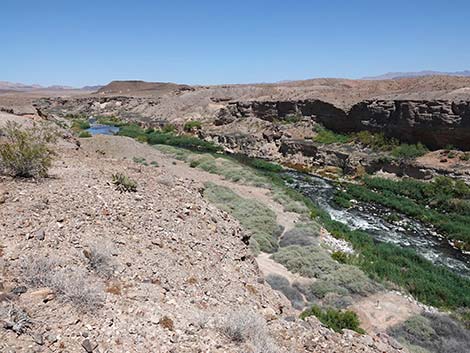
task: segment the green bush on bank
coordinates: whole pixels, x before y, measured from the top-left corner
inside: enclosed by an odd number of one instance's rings
[[[343,329],[347,329],[355,331],[364,335],[365,331],[360,327],[360,322],[357,314],[352,311],[347,310],[343,311],[331,308],[323,309],[316,305],[315,305],[301,313],[301,319],[304,319],[310,316],[314,316],[318,318],[323,324],[337,332],[341,333]]]

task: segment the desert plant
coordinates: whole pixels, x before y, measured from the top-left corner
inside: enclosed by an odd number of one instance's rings
[[[437,353],[462,353],[470,351],[470,331],[461,326],[459,323],[453,320],[448,315],[425,313],[427,314],[413,316],[404,322],[389,329],[388,333],[400,341],[406,344],[421,347],[430,352]]]
[[[78,268],[74,268],[70,267],[66,268],[57,260],[43,257],[45,258],[30,258],[23,260],[22,266],[22,274],[25,282],[36,288],[47,287],[53,290],[60,300],[71,303],[80,309],[86,311],[95,309],[101,305],[103,301],[103,293],[102,288],[89,278],[88,275]]]
[[[0,171],[6,174],[16,177],[46,177],[52,162],[52,159],[55,153],[51,146],[56,140],[57,135],[53,130],[49,130],[47,126],[35,126],[31,128],[22,128],[19,124],[12,122],[7,122],[3,132],[6,141],[0,144]]]
[[[279,349],[270,336],[268,330],[266,323],[262,316],[250,310],[239,310],[230,312],[218,323],[218,327],[221,332],[232,341],[238,344],[248,343],[253,346],[255,353],[278,353]]]
[[[316,142],[324,144],[331,144],[335,143],[344,144],[352,142],[355,139],[351,136],[336,133],[330,130],[324,128],[320,126],[317,126],[316,131],[317,134],[313,137],[313,141]]]
[[[116,190],[122,193],[125,192],[136,192],[137,190],[137,182],[125,175],[121,173],[117,173],[112,175],[112,183],[116,186]]]
[[[0,306],[0,321],[2,321],[4,329],[9,329],[13,331],[18,335],[24,334],[29,331],[32,327],[34,322],[28,314],[22,309],[12,304],[6,306]]]
[[[110,278],[114,271],[114,264],[112,260],[111,250],[109,243],[105,242],[101,242],[99,243],[95,243],[88,246],[83,250],[83,254],[87,261],[89,268],[97,274],[102,277],[106,278]]]
[[[392,155],[395,157],[403,159],[413,159],[421,156],[427,153],[428,149],[423,144],[419,143],[417,144],[402,144],[396,147],[392,150]]]
[[[229,213],[237,219],[245,229],[253,235],[250,240],[255,251],[273,252],[277,250],[278,246],[277,241],[278,237],[282,232],[282,230],[276,221],[276,215],[272,210],[260,202],[255,200],[242,198],[238,195],[228,188],[209,182],[205,184],[204,197],[214,204],[218,207]]]
[[[190,120],[185,123],[183,127],[184,131],[188,132],[192,132],[190,131],[201,129],[202,125],[202,124],[200,121],[196,120]]]
[[[366,333],[360,326],[360,322],[357,314],[352,311],[343,311],[331,308],[323,309],[318,306],[314,305],[309,309],[305,310],[300,317],[304,319],[310,316],[314,316],[318,318],[321,322],[330,328],[337,332],[342,332],[343,329],[348,329],[353,330],[359,333]]]
[[[294,308],[298,309],[302,309],[305,303],[301,292],[296,288],[291,285],[288,279],[280,275],[271,274],[266,277],[267,283],[274,289],[284,294],[291,303]]]

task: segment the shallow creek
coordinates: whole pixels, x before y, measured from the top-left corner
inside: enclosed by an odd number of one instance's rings
[[[390,215],[396,213],[386,208],[378,205],[359,202],[348,209],[341,208],[333,202],[333,198],[336,186],[327,180],[317,177],[295,172],[288,172],[284,173],[290,178],[288,184],[296,189],[314,201],[335,220],[348,225],[354,229],[358,229],[368,232],[377,240],[396,244],[402,247],[411,247],[419,254],[438,265],[443,265],[457,273],[470,277],[470,255],[464,254],[450,245],[447,240],[439,236],[431,227],[400,214],[400,221],[390,221]]]

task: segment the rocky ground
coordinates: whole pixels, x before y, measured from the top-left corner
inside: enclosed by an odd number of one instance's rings
[[[271,289],[265,282],[256,261],[246,246],[246,233],[233,218],[206,202],[201,195],[202,180],[192,175],[193,169],[177,164],[163,155],[151,155],[158,166],[143,166],[122,157],[136,155],[134,150],[126,152],[127,148],[143,148],[133,140],[117,137],[111,142],[89,140],[80,149],[75,142],[62,141],[49,178],[38,181],[16,180],[6,177],[0,178],[0,321],[0,352],[276,352],[393,352],[402,349],[395,341],[384,334],[372,337],[347,331],[342,335],[325,328],[314,317],[302,322],[285,297]],[[111,183],[112,173],[124,173],[138,182],[137,193],[119,193]],[[123,155],[112,155],[118,149]]]

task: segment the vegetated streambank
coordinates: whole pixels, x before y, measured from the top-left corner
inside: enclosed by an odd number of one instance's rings
[[[272,171],[261,162],[256,170],[253,165],[249,166],[228,156],[205,153],[196,153],[186,150],[168,146],[157,146],[158,149],[188,163],[195,168],[199,168],[214,174],[218,174],[229,180],[242,183],[270,188],[274,199],[281,203],[285,209],[299,213],[307,221],[312,216],[312,221],[323,226],[335,237],[350,242],[357,255],[351,256],[347,255],[340,260],[348,266],[357,267],[374,281],[400,288],[414,296],[420,302],[437,307],[447,309],[468,308],[470,304],[470,280],[455,273],[443,266],[436,265],[419,254],[414,249],[380,241],[367,232],[353,228],[334,219],[334,214],[330,215],[318,205],[315,197],[310,198],[285,183],[294,181],[290,176],[276,171]],[[315,266],[315,257],[306,262],[304,251],[290,251],[288,258],[285,262],[285,266],[293,272],[305,271],[315,277],[317,272],[309,270],[310,266]],[[338,285],[331,288],[326,288],[326,291],[336,292]],[[348,285],[343,279],[339,279],[339,286]],[[262,251],[272,252],[273,250],[261,248]],[[324,282],[329,282],[327,275]],[[313,246],[316,251],[319,247]]]
[[[444,237],[438,237],[435,230],[423,223],[387,207],[383,204],[371,203],[372,199],[366,199],[367,202],[352,203],[348,200],[355,198],[359,200],[365,200],[357,197],[359,192],[352,194],[345,194],[334,184],[322,178],[295,172],[287,172],[288,184],[298,190],[311,199],[334,220],[345,224],[354,229],[362,230],[373,236],[378,241],[395,244],[404,248],[411,248],[423,257],[437,265],[443,265],[455,272],[465,276],[470,276],[470,256],[463,253],[459,250],[452,247]],[[369,192],[367,188],[352,184],[345,188],[349,191],[360,189],[365,192]],[[348,201],[349,208],[337,205],[342,200]],[[385,199],[375,194],[380,201]]]

